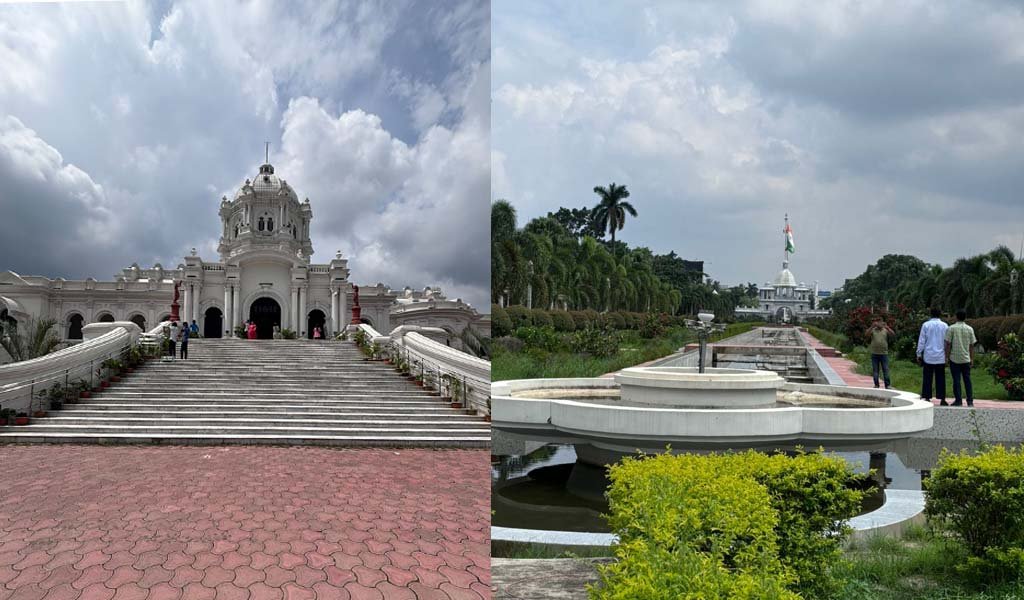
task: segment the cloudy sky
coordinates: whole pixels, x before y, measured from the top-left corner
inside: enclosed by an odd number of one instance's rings
[[[487,4],[471,0],[350,2],[344,1],[171,1],[113,3],[0,5],[0,268],[27,274],[108,279],[128,264],[176,266],[193,245],[206,260],[216,260],[219,200],[257,172],[268,140],[275,169],[313,206],[313,262],[327,262],[339,248],[349,257],[353,281],[365,285],[381,281],[395,288],[440,284],[448,293],[486,309],[489,283],[489,244],[490,12]]]
[[[1024,16],[1015,2],[820,2],[816,1],[694,2],[598,2],[496,1],[493,7],[492,198],[506,198],[519,210],[520,222],[563,206],[576,207],[595,204],[594,185],[627,184],[640,217],[627,223],[621,240],[706,261],[706,271],[724,283],[763,282],[778,271],[783,253],[783,215],[789,212],[797,246],[791,267],[799,280],[835,287],[886,253],[909,253],[947,266],[957,257],[987,251],[1002,242],[1018,252],[1024,235]]]

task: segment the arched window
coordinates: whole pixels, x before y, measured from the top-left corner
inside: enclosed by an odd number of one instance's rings
[[[84,317],[80,314],[76,313],[69,316],[67,335],[67,339],[75,340],[79,340],[83,339],[82,328],[84,321]]]
[[[271,231],[272,232],[274,228],[274,223],[272,218],[268,218],[267,223],[267,231]]]
[[[265,226],[264,219],[263,217],[260,217],[258,221],[258,230],[262,232],[263,231],[264,231]]]
[[[102,313],[97,320],[99,322],[114,322],[115,320],[114,316],[109,313]]]
[[[130,321],[138,325],[143,332],[146,332],[146,321],[143,315],[138,314],[131,317]]]

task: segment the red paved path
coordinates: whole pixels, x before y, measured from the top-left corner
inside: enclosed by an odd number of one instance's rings
[[[833,369],[849,386],[858,387],[874,387],[873,376],[856,373],[857,364],[853,361],[840,356],[832,357],[822,355]],[[994,400],[974,399],[975,408],[995,408],[1013,410],[1024,410],[1024,404],[1020,403]],[[826,345],[806,331],[801,330],[801,334],[810,345],[817,349],[830,347]],[[947,402],[953,402],[952,390],[947,387]],[[932,404],[939,405],[939,400],[933,400]],[[918,394],[918,390],[908,390]]]
[[[485,450],[350,450],[274,447],[167,447],[25,445],[0,447],[0,598],[163,599],[251,598],[340,599],[489,599],[489,453]]]

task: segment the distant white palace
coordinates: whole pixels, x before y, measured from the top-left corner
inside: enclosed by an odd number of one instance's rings
[[[738,317],[756,317],[770,322],[787,323],[802,321],[812,318],[827,317],[831,311],[817,309],[817,303],[821,300],[817,281],[812,288],[803,283],[797,283],[797,279],[789,269],[790,256],[795,249],[793,234],[786,215],[784,233],[786,241],[785,258],[782,264],[782,268],[771,281],[758,286],[758,307],[737,307],[733,313]]]
[[[302,203],[291,186],[277,175],[268,160],[253,180],[247,179],[231,200],[222,197],[219,212],[222,223],[218,262],[206,262],[194,250],[175,270],[157,264],[147,270],[134,263],[111,281],[50,279],[42,276],[22,276],[10,271],[0,273],[0,319],[11,321],[44,317],[58,319],[65,340],[82,339],[82,325],[94,322],[133,321],[145,331],[168,319],[175,282],[179,282],[182,299],[181,320],[196,321],[204,338],[234,336],[234,328],[247,320],[256,321],[259,338],[271,338],[274,326],[295,331],[301,337],[311,338],[317,326],[327,335],[343,330],[351,321],[355,287],[349,280],[348,262],[340,252],[327,264],[311,264],[313,249],[309,234],[313,213],[308,197]],[[451,344],[459,348],[458,337],[467,326],[489,336],[489,320],[460,299],[448,300],[439,288],[394,291],[382,283],[358,287],[361,320],[384,334],[401,325],[440,327],[451,333]]]

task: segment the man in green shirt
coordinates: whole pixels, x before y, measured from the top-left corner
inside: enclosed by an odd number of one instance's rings
[[[893,330],[880,318],[876,318],[866,335],[869,340],[869,349],[871,357],[874,387],[879,389],[879,375],[880,367],[883,372],[884,388],[889,389],[891,384],[888,355],[888,347],[890,338],[895,336]]]
[[[947,361],[949,362],[955,400],[952,406],[963,406],[960,381],[962,377],[966,393],[967,407],[973,407],[973,394],[971,376],[971,369],[974,357],[974,346],[977,342],[973,328],[965,323],[966,311],[961,309],[956,312],[957,322],[950,326],[945,333],[945,352]]]

